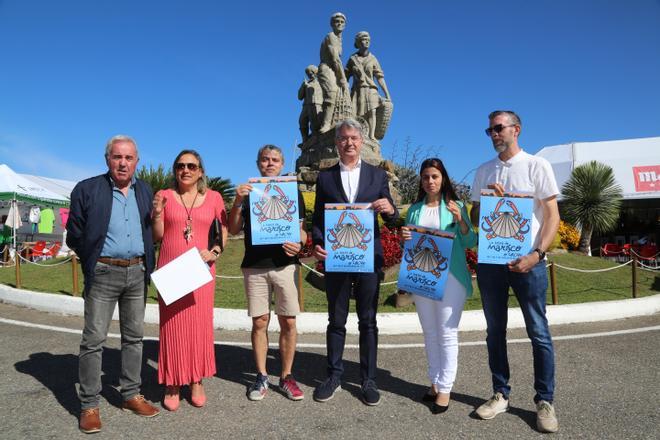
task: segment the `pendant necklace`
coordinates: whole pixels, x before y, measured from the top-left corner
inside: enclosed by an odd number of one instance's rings
[[[199,190],[195,196],[191,205],[190,210],[186,207],[182,194],[179,194],[182,203],[187,215],[186,224],[183,234],[187,244],[191,238],[192,239],[193,235],[192,222],[192,215],[191,217],[193,207],[198,195],[199,195]]]

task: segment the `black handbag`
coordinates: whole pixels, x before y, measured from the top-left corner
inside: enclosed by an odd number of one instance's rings
[[[210,250],[217,245],[221,248],[221,253],[224,252],[223,240],[222,229],[220,221],[216,217],[212,223],[209,231],[208,238],[208,249]]]

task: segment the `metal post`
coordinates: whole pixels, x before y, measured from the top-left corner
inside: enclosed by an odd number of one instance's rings
[[[73,295],[78,297],[79,293],[78,273],[77,264],[77,256],[73,255],[71,259],[72,274],[73,284]]]
[[[637,256],[634,252],[631,252],[632,256],[632,296],[633,298],[637,298]]]
[[[298,275],[297,273],[298,287],[298,298],[300,310],[302,312],[304,312],[304,293],[303,284],[302,265],[300,265],[297,269]]]
[[[551,285],[552,301],[553,305],[559,305],[558,298],[556,281],[555,266],[554,262],[550,262],[550,281]]]

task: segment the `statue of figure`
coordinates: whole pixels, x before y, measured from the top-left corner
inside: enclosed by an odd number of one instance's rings
[[[368,32],[364,31],[356,33],[354,47],[359,50],[351,56],[346,67],[347,78],[353,77],[351,92],[352,102],[356,117],[364,119],[368,125],[368,135],[371,139],[382,138],[391,114],[391,98],[384,77],[383,71],[376,57],[369,51],[370,43],[370,36]],[[378,121],[381,126],[382,133],[376,133],[377,121],[377,109],[383,105],[388,106],[389,110],[386,114],[387,121]],[[384,101],[379,94],[376,81],[380,86],[384,94]]]
[[[305,70],[308,79],[303,81],[298,92],[298,99],[303,101],[303,106],[299,118],[299,125],[303,143],[313,134],[318,133],[320,126],[320,121],[319,119],[322,108],[323,101],[322,90],[317,77],[318,68],[314,65],[309,65]]]
[[[318,80],[322,89],[323,95],[323,111],[320,132],[324,133],[330,130],[333,125],[333,117],[337,104],[343,105],[342,101],[343,97],[348,96],[348,84],[341,59],[342,51],[342,33],[346,24],[346,18],[344,14],[337,12],[331,16],[330,22],[332,30],[324,39],[320,48],[320,63],[318,67]]]

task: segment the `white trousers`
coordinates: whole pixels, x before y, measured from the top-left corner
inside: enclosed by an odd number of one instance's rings
[[[425,347],[428,363],[428,376],[431,382],[439,392],[450,393],[457,373],[458,355],[458,328],[466,298],[466,291],[462,284],[450,273],[447,280],[443,299],[439,301],[418,295],[412,295],[424,334]]]

